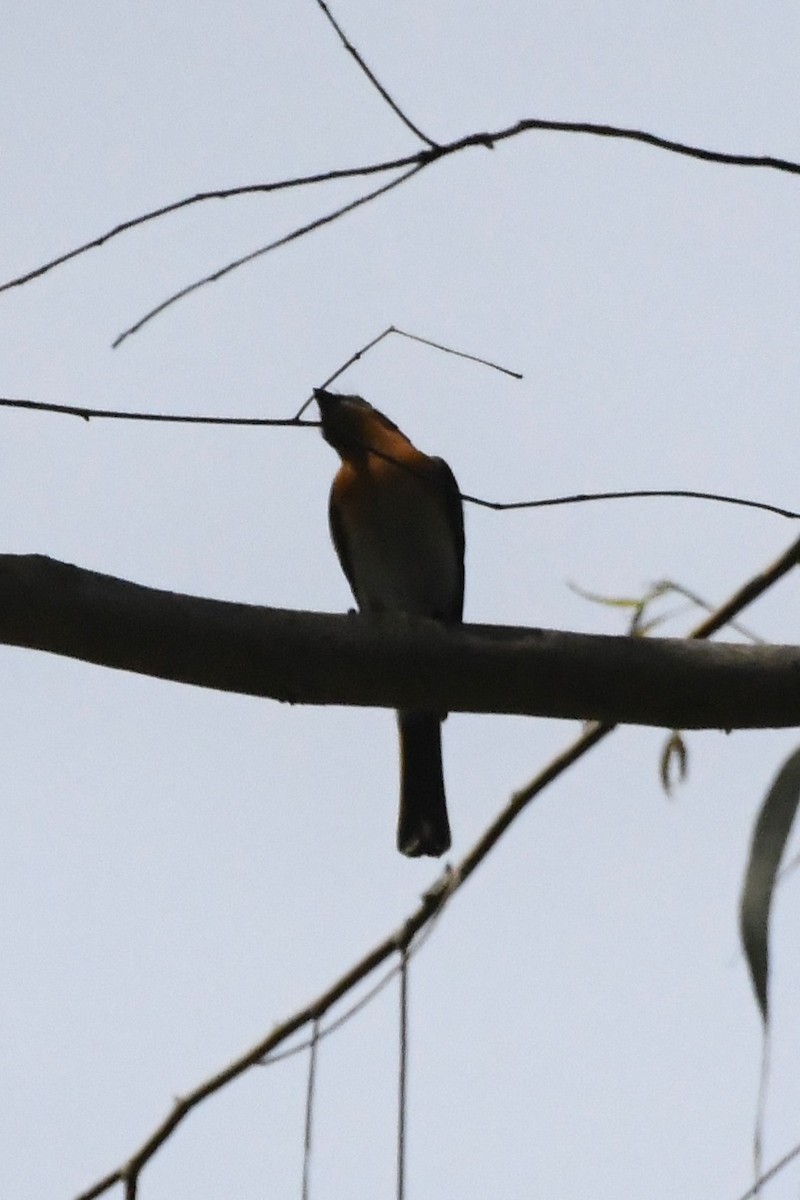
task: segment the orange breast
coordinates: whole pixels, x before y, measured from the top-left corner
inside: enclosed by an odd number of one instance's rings
[[[430,477],[430,460],[406,443],[402,448],[402,467],[370,453],[357,462],[344,461],[334,481],[331,500],[335,512],[334,533],[338,540],[337,549],[361,610],[389,610],[449,619],[460,606],[461,564],[445,498],[437,481]]]

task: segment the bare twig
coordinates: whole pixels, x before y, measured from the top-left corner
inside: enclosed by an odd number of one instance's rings
[[[423,169],[426,163],[418,163],[389,182],[328,213],[253,251],[230,262],[213,272],[180,289],[153,308],[114,339],[111,346],[116,349],[128,338],[172,305],[205,285],[218,281],[233,271],[317,229],[325,226],[395,188]]]
[[[340,1015],[323,1028],[319,1022],[316,1037],[317,1042],[321,1042],[347,1023],[374,1000],[400,972],[400,964],[394,964],[379,980]],[[290,1048],[268,1054],[258,1065],[265,1067],[294,1056],[311,1048],[314,1038],[313,1036],[290,1046]]]
[[[438,144],[421,131],[400,108],[366,63],[362,56],[356,48],[349,40],[331,12],[324,0],[317,0],[318,5],[336,32],[345,49],[349,52],[363,72],[384,100],[411,132],[431,148],[437,148]]]
[[[405,945],[401,951],[400,982],[399,1027],[398,1109],[397,1154],[397,1200],[405,1200],[405,1181],[407,1106],[408,1038],[408,949]]]
[[[660,589],[662,593],[673,591],[683,596],[698,607],[710,612],[714,611],[714,606],[693,591],[672,580],[664,580],[654,585],[653,591]],[[738,621],[730,619],[727,623],[729,627],[735,630],[754,644],[765,645],[766,640]]]
[[[758,1178],[750,1188],[740,1196],[737,1200],[751,1200],[759,1194],[763,1185],[770,1182],[792,1162],[800,1156],[800,1143],[795,1146]]]
[[[121,222],[97,236],[61,254],[31,270],[0,284],[0,292],[10,290],[28,283],[73,259],[101,246],[127,232],[164,216],[210,201],[265,194],[349,178],[359,178],[413,165],[416,160],[415,154],[387,161],[351,168],[336,169],[277,181],[202,191],[148,211],[138,216]]]
[[[610,491],[594,493],[580,493],[561,497],[513,502],[500,502],[487,500],[462,493],[462,499],[466,502],[497,511],[509,511],[548,507],[577,503],[606,500],[665,497],[697,499],[754,508],[792,519],[800,518],[799,512],[768,503],[744,498],[702,491],[681,489],[644,489],[627,491]]]
[[[488,367],[516,379],[520,380],[524,378],[523,374],[505,367],[494,362],[477,356],[473,354],[457,350],[416,334],[408,332],[393,326],[391,330],[399,335],[439,350]]]
[[[377,996],[402,971],[402,959],[396,963],[370,988],[343,1012],[323,1027],[320,1023],[316,1041],[321,1042],[346,1024],[373,1001]],[[444,909],[440,906],[423,928],[413,936],[413,940],[406,946],[406,958],[409,959],[418,953],[434,931]],[[288,1049],[268,1054],[259,1065],[266,1067],[309,1049],[313,1040],[313,1036],[293,1045]]]
[[[528,131],[542,131],[581,134],[602,137],[635,141],[672,153],[711,163],[780,171],[792,174],[800,174],[800,163],[770,155],[756,155],[712,150],[667,138],[645,131],[599,123],[563,121],[532,118],[519,120],[515,125],[503,130],[500,136],[487,135],[494,142]]]
[[[637,129],[587,122],[569,122],[529,117],[496,131],[477,132],[412,154],[353,168],[336,169],[283,180],[201,192],[164,205],[122,222],[94,238],[22,274],[0,284],[0,292],[24,285],[75,258],[136,227],[191,206],[209,201],[294,188],[332,181],[343,178],[360,177],[417,166],[421,167],[472,147],[493,148],[496,144],[528,132],[555,132],[634,141],[672,153],[711,163],[770,170],[800,175],[800,163],[770,155],[754,155],[716,151],[680,142]],[[229,266],[230,270],[250,259],[246,258]]]
[[[316,1079],[317,1055],[319,1036],[319,1020],[315,1019],[312,1024],[306,1098],[303,1166],[302,1183],[302,1200],[309,1200],[310,1170]]]
[[[356,352],[325,381],[318,390],[325,390],[351,366],[391,334],[395,334],[410,340],[426,345],[450,355],[456,356],[490,368],[519,380],[524,379],[522,374],[478,356],[452,348],[410,332],[402,330],[393,325],[392,324]],[[313,392],[297,412],[296,417],[300,418],[307,408],[315,399]]]
[[[113,419],[127,421],[196,424],[219,426],[236,426],[319,427],[319,421],[300,420],[298,416],[285,418],[241,417],[221,417],[96,409],[83,406],[59,404],[1,397],[0,407],[9,407],[78,417],[88,422],[94,419]]]
[[[478,841],[453,870],[446,870],[438,882],[397,930],[384,939],[311,1003],[280,1024],[254,1046],[179,1100],[127,1163],[79,1195],[75,1200],[93,1200],[121,1181],[133,1189],[143,1168],[194,1108],[260,1062],[274,1049],[300,1029],[321,1018],[329,1009],[386,960],[410,943],[473,873],[514,821],[533,799],[614,729],[614,725],[600,724],[590,727],[528,783],[514,795]],[[800,548],[800,539],[770,566],[752,578],[690,633],[689,638],[707,638],[723,626],[797,564]],[[800,1151],[795,1150],[783,1160],[782,1166]]]
[[[349,368],[362,358],[371,350],[391,334],[396,331],[393,326],[389,326],[354,353],[321,385],[323,390],[327,388]],[[308,407],[316,399],[312,390],[312,393],[297,412],[296,417],[298,420]]]

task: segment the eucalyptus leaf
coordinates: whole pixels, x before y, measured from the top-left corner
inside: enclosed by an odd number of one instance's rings
[[[768,1020],[769,948],[769,917],[778,871],[800,798],[800,750],[796,750],[782,767],[765,798],[755,824],[740,905],[740,933],[760,1011],[765,1024]]]

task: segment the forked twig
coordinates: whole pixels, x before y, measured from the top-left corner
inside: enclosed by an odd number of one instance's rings
[[[342,206],[239,258],[183,287],[147,312],[133,324],[120,333],[112,343],[112,348],[117,348],[128,338],[137,332],[158,315],[177,302],[205,285],[216,282],[235,270],[315,230],[325,226],[376,198],[392,190],[419,172],[425,164],[417,164],[382,186]]]
[[[350,41],[332,14],[325,0],[317,0],[318,5],[338,35],[345,49],[349,52],[368,79],[384,100],[410,131],[432,148],[436,148],[438,144],[421,131],[400,108],[366,63],[363,57]]]
[[[454,356],[482,365],[519,380],[524,379],[522,374],[493,362],[470,353],[464,352],[390,325],[356,352],[330,376],[321,384],[319,390],[325,390],[348,369],[391,334],[395,334]],[[313,391],[311,396],[307,399],[295,415],[298,420],[314,400]]]

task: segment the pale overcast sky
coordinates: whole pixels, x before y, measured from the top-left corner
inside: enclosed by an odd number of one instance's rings
[[[523,371],[523,383],[411,344],[389,339],[339,381],[389,414],[423,450],[446,456],[465,492],[506,500],[597,490],[670,487],[728,492],[799,508],[800,178],[700,163],[632,143],[548,132],[455,156],[369,206],[187,298],[113,352],[113,337],[175,289],[360,194],[362,181],[200,205],[131,232],[0,299],[0,395],[66,404],[220,415],[287,416],[356,349],[391,323]],[[313,997],[413,909],[441,866],[402,858],[393,848],[398,760],[391,713],[287,706],[179,686],[26,651],[3,649],[0,1011],[5,1104],[0,1119],[0,1195],[17,1200],[68,1200],[126,1159],[180,1096]],[[797,733],[690,734],[690,779],[667,801],[657,779],[664,731],[622,729],[535,802],[451,905],[411,968],[407,1198],[736,1200],[749,1184],[761,1026],[738,945],[737,902],[754,812]],[[365,80],[314,2],[124,4],[7,0],[0,77],[0,278],[8,279],[144,211],[203,190],[266,181],[412,153],[419,145]],[[439,141],[533,117],[617,123],[716,149],[800,159],[800,18],[795,4],[502,3],[369,5],[337,0],[334,13],[408,116]],[[95,422],[3,409],[2,551],[42,554],[152,586],[257,604],[342,612],[352,601],[327,537],[327,494],[337,460],[315,430],[225,429]],[[685,501],[647,500],[507,514],[468,510],[466,620],[621,633],[625,617],[568,589],[632,596],[666,576],[718,603],[788,546],[798,527],[775,516]],[[194,1113],[141,1176],[142,1199],[244,1200],[300,1196],[306,1059],[302,1056],[248,1075]],[[319,1049],[312,1200],[393,1196],[398,996],[393,987]],[[452,714],[443,732],[455,862],[516,789],[579,733],[575,723]],[[798,873],[782,887],[775,913],[774,1043],[764,1162],[800,1141]],[[799,581],[792,575],[742,617],[764,639],[796,643]],[[789,1200],[800,1186],[795,1165],[764,1194]],[[665,632],[680,636],[697,618],[680,603]]]

